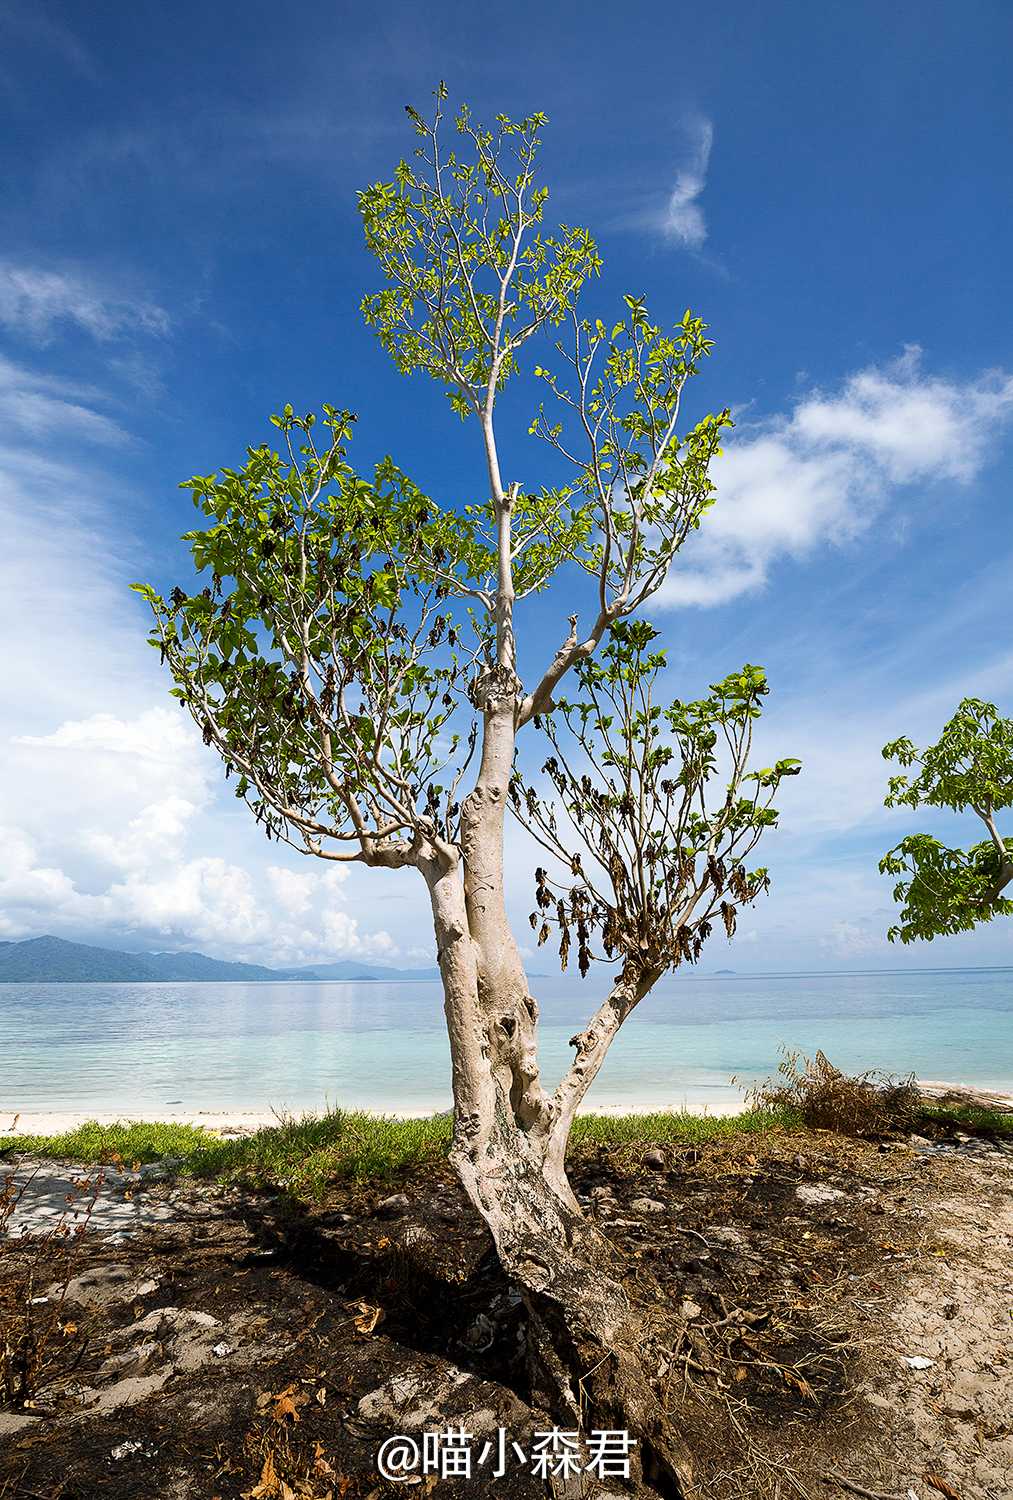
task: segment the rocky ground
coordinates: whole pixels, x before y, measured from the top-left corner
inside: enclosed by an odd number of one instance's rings
[[[114,1180],[123,1209],[143,1203],[146,1212],[99,1231],[86,1187],[70,1206],[69,1232],[0,1239],[0,1308],[9,1352],[0,1373],[0,1498],[10,1500],[152,1497],[168,1500],[341,1496],[383,1500],[401,1490],[378,1469],[380,1446],[399,1433],[425,1448],[423,1433],[466,1428],[471,1456],[410,1473],[405,1485],[511,1497],[622,1492],[621,1477],[593,1470],[568,1478],[558,1459],[537,1464],[553,1422],[525,1402],[523,1305],[498,1268],[487,1233],[446,1167],[438,1162],[382,1184],[332,1182],[322,1203],[296,1203],[166,1176],[123,1173]],[[668,1399],[696,1454],[697,1493],[720,1500],[865,1494],[998,1500],[1013,1488],[1013,1417],[1006,1387],[1013,1365],[1013,1147],[975,1138],[864,1145],[829,1133],[737,1137],[700,1148],[592,1148],[572,1162],[573,1187],[626,1255],[631,1289],[659,1284],[683,1311],[686,1333],[659,1369]],[[37,1389],[26,1404],[20,1385],[28,1365],[37,1368]]]

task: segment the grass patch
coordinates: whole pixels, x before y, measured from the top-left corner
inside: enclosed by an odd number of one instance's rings
[[[958,1109],[928,1105],[921,1108],[921,1123],[930,1122],[944,1128],[958,1127],[1006,1137],[1013,1135],[1013,1112],[998,1112],[972,1106]]]
[[[401,1120],[331,1107],[322,1112],[280,1117],[277,1124],[263,1127],[248,1136],[222,1139],[201,1127],[140,1121],[101,1128],[94,1120],[63,1136],[24,1136],[11,1139],[4,1148],[7,1153],[30,1152],[63,1159],[90,1161],[118,1157],[128,1165],[176,1159],[183,1174],[323,1197],[329,1179],[386,1180],[403,1169],[446,1158],[453,1124],[447,1116]],[[635,1147],[676,1142],[690,1147],[744,1132],[764,1132],[796,1126],[792,1117],[754,1108],[734,1117],[695,1116],[684,1111],[636,1114],[616,1118],[599,1115],[578,1116],[571,1132],[569,1147],[572,1153],[602,1145]]]
[[[772,1130],[795,1128],[799,1121],[787,1112],[756,1107],[735,1116],[694,1115],[686,1111],[633,1114],[616,1118],[598,1115],[579,1116],[575,1121],[569,1137],[569,1149],[598,1145],[662,1145],[669,1143],[697,1146],[742,1133],[766,1133]]]
[[[334,1176],[360,1180],[389,1177],[402,1168],[445,1157],[451,1138],[452,1121],[445,1117],[399,1120],[331,1107],[322,1114],[307,1113],[298,1118],[282,1115],[277,1126],[263,1127],[249,1137],[205,1143],[188,1159],[187,1167],[194,1175],[241,1179],[256,1184],[271,1184],[293,1192],[307,1192],[321,1198],[328,1179]]]
[[[102,1126],[95,1121],[87,1121],[71,1132],[53,1136],[29,1135],[1,1138],[0,1150],[5,1156],[15,1153],[32,1153],[60,1159],[91,1162],[118,1157],[126,1164],[143,1164],[170,1159],[186,1160],[211,1139],[205,1128],[184,1124],[138,1121]]]
[[[330,1179],[383,1181],[408,1168],[445,1160],[453,1126],[448,1116],[403,1120],[329,1107],[322,1113],[285,1116],[247,1136],[221,1139],[205,1128],[182,1124],[135,1121],[103,1127],[92,1121],[63,1136],[16,1136],[3,1144],[4,1155],[26,1152],[77,1161],[120,1158],[127,1166],[171,1159],[179,1161],[179,1173],[322,1198]],[[893,1095],[865,1079],[846,1079],[822,1059],[798,1069],[796,1055],[789,1059],[788,1085],[766,1084],[753,1107],[736,1116],[693,1115],[684,1110],[612,1116],[589,1114],[575,1119],[567,1152],[575,1156],[599,1146],[638,1148],[669,1145],[702,1146],[744,1134],[771,1135],[823,1128],[860,1134],[922,1121],[1006,1135],[1013,1131],[1013,1116],[976,1108],[963,1109],[918,1107],[912,1116],[905,1085],[899,1113],[890,1108]]]

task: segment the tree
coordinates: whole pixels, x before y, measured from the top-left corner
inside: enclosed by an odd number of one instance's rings
[[[1000,718],[994,705],[975,699],[964,699],[946,726],[938,743],[921,752],[905,737],[884,746],[883,756],[904,766],[919,765],[923,768],[913,781],[904,776],[891,777],[885,806],[945,806],[958,813],[971,809],[984,823],[990,837],[967,851],[948,848],[929,834],[909,835],[883,858],[879,866],[881,873],[908,875],[895,886],[894,899],[905,902],[899,925],[889,929],[888,938],[906,943],[970,930],[995,916],[1013,914],[1013,902],[1000,894],[1013,879],[1013,840],[1001,837],[994,814],[1013,805],[1013,720]]]
[[[359,195],[367,241],[387,279],[363,311],[402,371],[424,370],[444,385],[455,413],[479,423],[490,497],[457,510],[438,507],[387,457],[366,481],[346,461],[354,416],[325,406],[326,444],[314,444],[314,416],[278,415],[285,453],[251,447],[245,467],[189,480],[195,504],[211,524],[187,534],[198,571],[212,570],[201,594],[143,592],[156,616],[154,639],[178,684],[175,689],[270,836],[323,858],[420,871],[429,889],[450,1041],[455,1102],[451,1160],[528,1305],[528,1358],[534,1400],[581,1426],[587,1406],[602,1425],[627,1427],[638,1439],[644,1472],[666,1473],[677,1491],[688,1482],[689,1459],[650,1382],[673,1319],[662,1298],[634,1308],[612,1246],[580,1210],[562,1166],[572,1116],[621,1023],[667,968],[695,959],[715,917],[733,932],[736,910],[766,887],[767,873],[743,862],[775,815],[770,800],[794,760],[751,774],[744,769],[766,680],[752,665],[712,688],[708,698],[663,709],[653,699],[663,654],[648,651],[656,632],[632,617],[662,584],[672,560],[715,499],[707,468],[730,421],[727,410],[675,435],[682,391],[711,349],[704,323],[689,312],[671,336],[650,322],[642,299],[627,296],[625,317],[611,330],[576,316],[577,292],[601,262],[586,230],[540,231],[546,193],[535,185],[534,158],[543,116],[476,129],[464,110],[456,126],[475,153],[470,165],[442,151],[439,104],[432,127],[410,110],[422,163]],[[538,1079],[537,1010],[506,915],[503,886],[504,816],[509,805],[542,841],[570,883],[537,872],[544,933],[559,927],[564,961],[572,927],[584,970],[600,948],[621,969],[605,1004],[578,1038],[573,1066],[552,1093]],[[571,482],[530,492],[501,476],[495,419],[497,397],[535,334],[567,326],[555,348],[568,366],[572,393],[551,373],[534,370],[574,422],[575,440],[541,408],[531,427],[573,469]],[[582,635],[575,616],[531,692],[518,677],[513,610],[567,566],[591,578],[592,624]],[[513,767],[516,735],[529,724],[543,728],[553,752],[544,766],[574,833],[565,843],[553,810]],[[554,704],[558,684],[573,669],[586,698]],[[722,782],[716,810],[706,800],[715,776]],[[451,720],[463,711],[472,722],[455,734]]]

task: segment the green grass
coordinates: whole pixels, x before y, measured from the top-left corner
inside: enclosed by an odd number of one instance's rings
[[[136,1121],[101,1127],[96,1121],[87,1121],[73,1131],[55,1136],[33,1135],[0,1138],[3,1155],[26,1152],[79,1161],[96,1161],[104,1153],[107,1158],[119,1156],[128,1167],[135,1162],[142,1164],[169,1159],[187,1159],[211,1138],[203,1128],[182,1124]]]
[[[312,1113],[282,1118],[277,1126],[264,1127],[248,1137],[204,1143],[186,1163],[194,1175],[241,1179],[321,1196],[328,1178],[335,1176],[359,1180],[390,1177],[399,1169],[424,1161],[445,1158],[451,1135],[451,1120],[445,1117],[399,1120],[331,1107],[319,1115]]]
[[[765,1133],[776,1127],[793,1128],[795,1121],[782,1113],[754,1108],[736,1116],[693,1115],[685,1111],[635,1114],[615,1118],[598,1115],[579,1116],[572,1127],[569,1143],[570,1150],[583,1146],[607,1145],[663,1145],[670,1142],[694,1146],[743,1133]]]
[[[1013,1114],[1006,1112],[996,1112],[985,1109],[971,1108],[956,1110],[927,1106],[921,1111],[923,1118],[942,1126],[967,1127],[979,1130],[988,1131],[1004,1136],[1013,1135]]]
[[[200,1126],[136,1121],[101,1128],[94,1120],[60,1136],[23,1136],[7,1139],[1,1148],[6,1156],[25,1152],[78,1161],[119,1158],[126,1166],[175,1159],[182,1174],[323,1197],[329,1179],[384,1180],[406,1167],[444,1160],[452,1132],[448,1117],[402,1120],[331,1107],[322,1112],[280,1117],[276,1125],[262,1127],[250,1136],[222,1139]],[[639,1165],[636,1148],[673,1143],[692,1147],[747,1133],[758,1134],[804,1131],[801,1117],[790,1111],[760,1108],[725,1117],[673,1112],[634,1114],[624,1116],[584,1115],[575,1120],[568,1145],[571,1155],[601,1146],[630,1147],[629,1168]],[[960,1126],[1009,1136],[1013,1131],[1013,1116],[977,1109],[958,1111],[927,1107],[919,1112],[920,1121],[950,1128]]]
[[[128,1165],[172,1158],[180,1160],[180,1173],[223,1181],[234,1180],[322,1197],[329,1178],[387,1179],[403,1168],[445,1157],[451,1137],[451,1120],[446,1117],[399,1120],[331,1107],[321,1114],[280,1117],[277,1125],[265,1126],[248,1136],[222,1140],[201,1127],[136,1121],[104,1128],[91,1121],[63,1136],[22,1136],[5,1143],[6,1154],[25,1151],[74,1160],[97,1160],[101,1154],[118,1156]],[[758,1132],[794,1123],[766,1111],[754,1110],[735,1117],[694,1116],[684,1112],[637,1114],[616,1118],[591,1114],[576,1119],[569,1142],[573,1151],[600,1145],[631,1146],[677,1142],[692,1146],[743,1132]]]

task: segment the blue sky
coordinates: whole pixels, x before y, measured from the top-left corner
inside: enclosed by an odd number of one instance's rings
[[[4,644],[0,693],[0,937],[49,933],[138,950],[182,948],[276,964],[355,956],[412,967],[432,955],[424,888],[412,872],[334,871],[265,842],[170,698],[131,581],[189,584],[183,532],[194,514],[177,481],[239,461],[286,401],[305,411],[327,401],[360,414],[352,459],[364,473],[387,451],[438,501],[463,504],[486,494],[476,431],[454,419],[436,386],[399,376],[361,319],[359,301],[380,284],[355,213],[355,189],[385,178],[412,147],[403,105],[426,110],[439,79],[480,118],[545,111],[543,166],[551,219],[590,227],[606,263],[584,306],[607,319],[630,291],[670,324],[690,306],[711,324],[716,353],[686,399],[691,420],[729,404],[738,424],[714,473],[722,497],[652,611],[669,653],[671,694],[689,697],[746,660],[764,665],[771,683],[759,753],[801,756],[805,772],[782,791],[782,823],[765,848],[773,893],[747,915],[731,948],[714,938],[700,966],[750,972],[1013,963],[1011,923],[906,950],[885,943],[894,907],[877,859],[909,830],[977,841],[975,822],[884,811],[883,742],[903,733],[928,744],[965,694],[983,696],[1013,714],[1010,606],[1013,351],[1009,345],[1011,12],[1001,3],[726,3],[531,4],[395,3],[46,3],[0,0],[0,92],[5,190],[0,206],[0,623]],[[539,395],[522,372],[502,406],[505,471],[535,489],[551,467],[527,428]],[[565,585],[522,626],[522,675],[535,678],[579,597]],[[510,900],[526,934],[534,855],[510,839]]]

